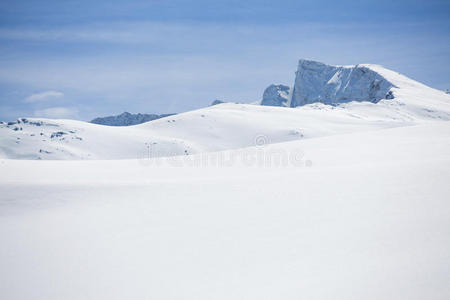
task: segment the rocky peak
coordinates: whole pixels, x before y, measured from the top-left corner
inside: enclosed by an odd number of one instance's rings
[[[261,102],[261,105],[272,106],[288,106],[289,95],[290,91],[290,87],[285,85],[278,84],[278,85],[273,84],[268,87],[265,90],[263,94],[263,98]]]
[[[375,103],[382,99],[392,99],[394,96],[391,90],[394,85],[382,76],[368,67],[359,65],[351,66],[333,66],[314,61],[301,59],[299,62],[290,106],[294,107],[317,102],[328,104],[332,104],[343,103],[353,101],[369,101]]]

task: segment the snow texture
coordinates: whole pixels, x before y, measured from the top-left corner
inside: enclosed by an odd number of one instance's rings
[[[321,85],[336,99],[346,94],[345,103],[311,103],[294,108],[224,103],[132,126],[110,127],[80,121],[22,118],[14,122],[0,123],[0,300],[127,299],[384,299],[450,299],[449,279],[450,261],[450,96],[380,66],[330,67],[314,63],[315,68],[337,71]],[[305,69],[297,87],[306,82],[317,84],[321,75],[317,71]],[[304,100],[314,100],[313,95],[324,95],[319,85],[307,87]],[[382,80],[371,89],[371,79]],[[341,87],[343,83],[357,90]]]
[[[450,126],[448,122],[432,121],[418,125],[350,133],[230,151],[224,160],[214,160],[214,153],[151,160],[51,161],[0,160],[0,298],[9,300],[98,299],[342,299],[393,300],[450,299],[449,279],[450,261],[450,187]],[[257,161],[265,153],[289,153],[295,163],[284,166]]]

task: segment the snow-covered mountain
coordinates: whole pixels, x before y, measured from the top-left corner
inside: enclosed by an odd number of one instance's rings
[[[113,159],[136,158],[146,154],[153,157],[182,155],[247,147],[260,143],[268,144],[337,134],[411,125],[431,121],[450,120],[450,96],[444,92],[433,89],[397,73],[376,65],[364,65],[341,67],[331,67],[318,63],[301,60],[295,81],[291,103],[305,104],[294,108],[224,103],[172,116],[133,126],[121,127],[112,127],[71,120],[57,120],[26,118],[14,123],[0,125],[0,156],[6,158],[35,159]],[[280,88],[275,86],[275,94],[279,94]]]
[[[78,121],[25,118],[0,125],[0,299],[109,299],[414,299],[450,299],[448,284],[450,238],[450,95],[423,85],[397,73],[375,65],[326,68],[326,76],[319,81],[320,71],[297,72],[295,99],[304,104],[295,108],[245,104],[223,103],[133,126],[107,126]],[[359,80],[348,72],[360,73],[361,68],[372,74]]]
[[[147,122],[161,118],[173,115],[174,114],[164,114],[160,115],[154,114],[142,114],[140,113],[136,114],[132,114],[128,112],[123,113],[115,116],[99,117],[92,120],[89,122],[96,124],[112,126],[126,126],[135,125]]]
[[[306,60],[300,60],[298,66],[290,106],[295,107],[317,102],[328,104],[344,103],[354,101],[368,101],[376,103],[382,99],[392,99],[394,96],[391,89],[396,86],[386,76],[374,69],[369,65],[343,66],[331,66],[318,62]]]

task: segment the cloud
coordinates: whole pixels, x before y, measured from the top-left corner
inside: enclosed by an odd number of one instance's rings
[[[24,99],[24,102],[30,103],[34,102],[45,101],[50,99],[61,98],[65,95],[61,92],[55,91],[44,91],[46,92],[36,93],[31,95]]]
[[[251,102],[260,98],[265,88],[272,83],[292,84],[298,58],[308,58],[331,64],[375,63],[384,65],[419,80],[445,89],[449,70],[442,62],[447,62],[449,38],[441,34],[417,35],[418,29],[412,25],[396,26],[394,32],[387,24],[336,24],[303,23],[299,24],[223,24],[128,22],[122,23],[113,23],[67,26],[44,28],[0,28],[0,39],[8,39],[0,61],[0,104],[33,114],[33,109],[41,109],[50,106],[64,106],[77,107],[79,115],[84,119],[90,119],[102,114],[120,113],[126,110],[137,112],[180,112],[208,105],[215,99],[222,98],[231,101]],[[31,96],[24,101],[23,91],[45,91]],[[7,115],[0,109],[1,119],[12,114]],[[36,47],[32,49],[27,46],[29,41]],[[60,49],[73,49],[66,52]],[[41,107],[36,106],[54,102]],[[24,116],[22,112],[15,117]]]
[[[48,108],[34,111],[34,113],[33,113],[35,117],[56,118],[73,118],[77,116],[78,110],[74,108],[62,107],[52,107]]]
[[[360,24],[350,23],[331,23],[303,22],[299,24],[250,24],[244,23],[226,24],[211,22],[207,23],[191,22],[138,22],[128,21],[121,22],[94,23],[72,26],[64,26],[57,28],[38,29],[29,27],[15,28],[8,27],[0,28],[0,40],[69,43],[105,43],[130,45],[134,47],[138,45],[149,45],[153,47],[162,47],[166,53],[166,50],[175,51],[181,49],[193,49],[197,51],[219,45],[229,46],[233,43],[239,44],[243,42],[253,43],[258,42],[266,47],[268,41],[284,41],[291,40],[293,36],[305,36],[313,39],[318,33],[326,33],[333,34],[337,31],[355,31],[366,35],[367,29],[371,29],[372,34],[377,33],[376,29],[380,25],[366,23],[362,30]],[[420,24],[413,23],[406,25],[410,30],[417,30]]]

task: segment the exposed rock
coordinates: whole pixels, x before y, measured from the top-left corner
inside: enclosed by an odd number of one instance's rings
[[[386,79],[376,72],[364,66],[331,66],[318,62],[306,60],[300,60],[296,74],[295,83],[290,107],[294,107],[317,102],[328,104],[332,104],[343,103],[353,101],[369,101],[375,103],[382,99],[392,99],[394,96],[390,90],[394,85]]]
[[[93,119],[90,123],[112,126],[126,126],[135,125],[155,120],[161,118],[173,115],[175,114],[164,114],[160,115],[154,114],[133,114],[126,112],[122,113],[122,114],[115,116],[101,117]]]
[[[219,100],[217,99],[213,101],[210,106],[212,106],[223,103],[227,103],[225,101]]]
[[[289,86],[281,85],[275,85],[273,84],[268,87],[265,90],[263,94],[263,98],[261,102],[261,105],[270,106],[288,106],[288,102],[289,98],[290,88]]]
[[[51,134],[51,138],[62,137],[62,136],[67,134],[66,132],[60,131],[59,132],[55,132]]]

